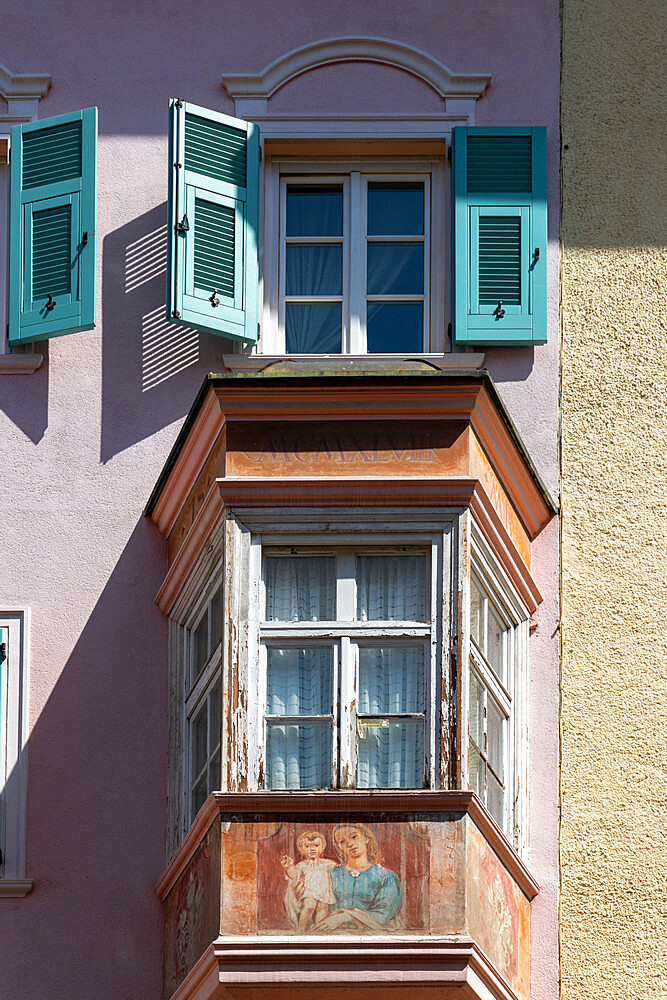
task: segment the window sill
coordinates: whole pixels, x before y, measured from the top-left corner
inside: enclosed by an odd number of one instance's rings
[[[309,354],[299,355],[277,355],[261,354],[247,355],[223,354],[224,368],[233,373],[258,372],[277,364],[286,364],[319,363],[323,368],[352,369],[357,371],[385,369],[389,366],[397,367],[403,364],[411,366],[422,363],[444,371],[451,370],[478,370],[483,368],[485,357],[484,353],[464,352],[460,353],[432,354],[336,355]]]
[[[31,892],[34,886],[34,881],[29,879],[0,879],[0,898],[23,898]]]
[[[42,364],[44,355],[36,353],[24,354],[0,354],[0,374],[33,374]]]

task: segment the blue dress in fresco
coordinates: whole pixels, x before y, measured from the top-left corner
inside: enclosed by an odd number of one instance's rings
[[[383,926],[394,918],[400,907],[402,899],[402,893],[400,881],[395,873],[374,863],[365,870],[354,874],[344,866],[338,866],[330,870],[333,890],[336,899],[335,908],[339,910],[356,910],[369,915],[372,919],[368,922],[371,927],[376,921]]]

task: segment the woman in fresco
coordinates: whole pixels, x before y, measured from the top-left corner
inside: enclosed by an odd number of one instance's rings
[[[379,865],[379,850],[377,840],[369,828],[359,823],[341,823],[336,826],[333,833],[334,846],[340,863],[329,870],[335,902],[329,906],[329,913],[306,928],[300,918],[304,903],[305,889],[301,880],[291,880],[285,899],[286,910],[294,926],[322,933],[343,929],[353,929],[381,933],[397,929],[396,916],[403,900],[400,880],[394,872]]]

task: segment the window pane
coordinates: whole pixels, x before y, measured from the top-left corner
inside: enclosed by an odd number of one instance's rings
[[[317,646],[276,648],[271,646],[267,648],[267,714],[293,716],[331,714],[333,705],[333,647]]]
[[[304,621],[333,620],[335,616],[335,556],[268,556],[265,561],[266,607],[266,620],[293,621]]]
[[[487,799],[486,804],[489,811],[501,828],[505,827],[504,816],[504,792],[502,788],[491,773],[487,770]]]
[[[342,236],[343,196],[342,187],[292,186],[287,187],[286,206],[286,236]]]
[[[194,631],[193,640],[193,670],[192,681],[197,677],[208,658],[208,612],[206,612],[201,621]]]
[[[411,788],[422,787],[424,783],[424,720],[397,721],[391,720],[380,726],[365,726],[365,736],[359,735],[358,746],[357,788]]]
[[[219,679],[211,692],[209,696],[209,747],[208,756],[210,757],[215,748],[219,746],[221,738],[221,699],[222,695],[221,680]]]
[[[470,672],[469,677],[469,733],[471,738],[481,750],[483,747],[483,695],[482,688],[477,678],[474,673]]]
[[[411,647],[404,646],[384,647],[359,647],[359,713],[379,715],[406,713],[422,713],[424,709],[424,645]]]
[[[469,788],[476,793],[484,802],[484,765],[481,757],[472,746],[469,746]]]
[[[218,752],[209,765],[208,792],[220,790],[220,757]]]
[[[399,295],[424,294],[424,248],[422,243],[386,243],[369,243],[367,247],[367,290],[369,295],[395,294]]]
[[[342,349],[342,336],[341,307],[340,303],[326,304],[298,303],[286,303],[285,308],[286,353],[340,354]]]
[[[267,745],[266,778],[267,787],[272,790],[289,789],[329,788],[331,784],[331,724],[327,722],[300,724],[267,724]]]
[[[427,617],[427,575],[428,561],[425,555],[389,555],[373,556],[359,555],[357,559],[357,619],[362,620],[386,620],[425,621]]]
[[[313,245],[287,244],[286,249],[286,270],[285,293],[291,295],[326,296],[342,294],[342,246],[337,244]]]
[[[367,308],[367,353],[418,353],[423,351],[423,302],[397,303],[387,303],[369,302]]]
[[[422,183],[397,184],[368,184],[368,235],[424,235],[424,188]]]
[[[215,650],[221,641],[222,633],[222,588],[220,587],[215,593],[212,599],[210,607],[211,623],[211,653]]]
[[[470,623],[471,635],[479,648],[483,652],[483,596],[475,580],[472,578],[470,593]]]
[[[505,718],[490,697],[487,700],[487,753],[488,761],[498,777],[504,783],[504,746]]]
[[[205,765],[208,757],[207,746],[207,706],[205,702],[197,714],[192,725],[192,777],[193,779],[201,772]]]
[[[487,631],[487,644],[486,655],[489,662],[500,679],[504,681],[505,677],[503,648],[504,644],[504,635],[506,631],[505,627],[496,614],[490,602],[488,606]]]
[[[207,776],[205,772],[204,774],[193,790],[191,797],[192,817],[193,818],[202,806],[207,797],[208,792],[207,787]]]

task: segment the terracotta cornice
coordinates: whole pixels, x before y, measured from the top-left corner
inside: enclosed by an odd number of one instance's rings
[[[219,489],[219,481],[216,482],[210,490],[189,531],[185,540],[171,566],[155,599],[157,605],[165,615],[169,615],[175,602],[208,538],[216,523],[224,515],[225,501]]]
[[[372,982],[408,986],[442,986],[449,984],[457,988],[457,995],[466,998],[490,996],[499,1000],[518,1000],[516,995],[476,943],[470,937],[393,937],[389,940],[362,936],[350,941],[344,937],[272,935],[240,938],[220,937],[212,945],[218,962],[220,983],[257,985],[287,983],[296,988],[317,983],[335,984]]]
[[[263,816],[326,815],[387,815],[408,817],[417,813],[464,813],[468,815],[529,901],[537,895],[539,887],[526,866],[475,793],[463,790],[404,790],[342,791],[300,791],[216,792],[211,794],[197,816],[187,836],[157,885],[156,890],[161,899],[165,898],[191,859],[217,814],[228,816],[257,815]]]

